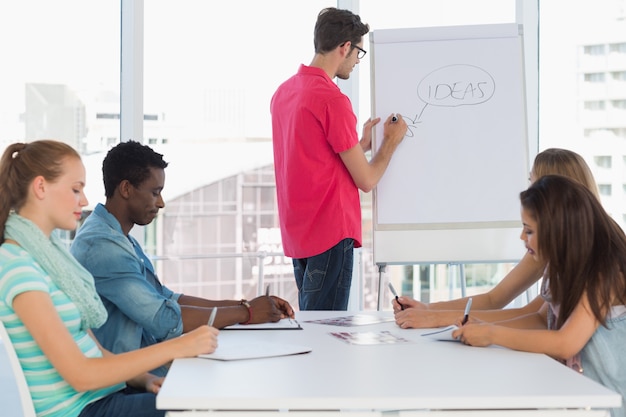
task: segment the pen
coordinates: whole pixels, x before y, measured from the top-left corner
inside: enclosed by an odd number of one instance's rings
[[[461,324],[464,325],[466,324],[468,320],[471,307],[472,303],[472,298],[470,297],[467,302],[464,313],[464,317]]]
[[[393,116],[391,121],[393,122],[397,122],[398,119],[397,116],[393,115],[395,116]]]
[[[396,300],[401,307],[401,310],[404,310],[404,307],[399,301],[398,295],[393,286],[389,281],[388,285],[391,292],[395,297]]]
[[[214,322],[217,312],[217,307],[213,307],[211,314],[208,321],[208,326],[213,326]]]
[[[269,296],[270,294],[270,285],[269,283],[266,287],[266,296]]]

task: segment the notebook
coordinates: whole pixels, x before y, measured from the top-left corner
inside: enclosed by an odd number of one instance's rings
[[[267,358],[271,357],[295,355],[308,353],[313,350],[307,346],[288,344],[256,341],[253,343],[245,343],[238,342],[234,343],[224,342],[219,342],[218,347],[214,353],[197,355],[201,358],[218,360],[223,361],[228,361],[248,359]]]
[[[236,324],[224,327],[222,330],[301,330],[302,328],[297,320],[289,318],[285,318],[280,320],[276,322],[271,322],[255,324]]]
[[[455,325],[450,325],[450,326],[442,328],[429,332],[421,334],[421,336],[429,337],[436,340],[449,341],[460,341],[452,336],[452,332],[459,328]]]

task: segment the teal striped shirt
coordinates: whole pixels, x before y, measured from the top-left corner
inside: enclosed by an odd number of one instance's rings
[[[86,357],[101,357],[102,353],[90,335],[81,329],[81,320],[79,312],[75,305],[52,281],[48,275],[25,250],[18,246],[4,243],[0,247],[0,318],[4,323],[25,374],[37,415],[51,417],[69,417],[78,416],[84,407],[88,404],[125,387],[123,383],[102,389],[83,392],[77,392],[64,380],[43,353],[12,308],[13,299],[19,294],[30,291],[41,291],[49,294],[59,315],[80,349]]]

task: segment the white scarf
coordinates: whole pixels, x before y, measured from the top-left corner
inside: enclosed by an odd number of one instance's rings
[[[99,296],[96,291],[93,277],[71,254],[63,245],[54,232],[47,238],[41,230],[31,221],[15,213],[10,213],[5,226],[5,238],[14,240],[33,257],[38,264],[47,272],[53,282],[67,295],[80,311],[82,330],[101,327],[107,319],[107,312]]]

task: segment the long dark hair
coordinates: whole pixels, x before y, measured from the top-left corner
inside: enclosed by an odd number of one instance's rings
[[[557,329],[563,325],[586,291],[592,312],[597,320],[604,325],[606,315],[614,303],[620,300],[622,305],[626,299],[626,283],[623,271],[626,271],[626,236],[617,223],[607,214],[591,191],[584,186],[566,177],[555,175],[548,175],[540,178],[527,189],[520,194],[521,205],[537,223],[538,253],[541,259],[547,263],[546,277],[549,281],[549,288],[554,302],[560,305]]]

